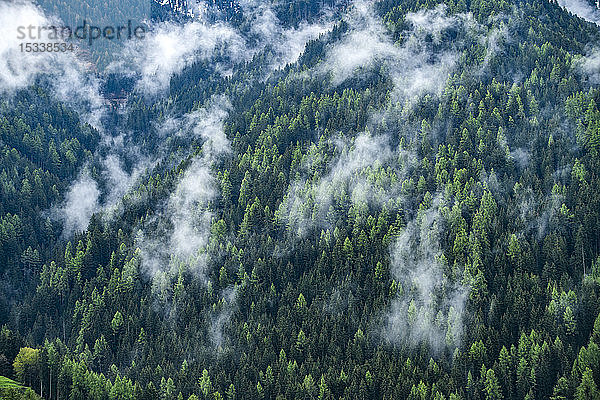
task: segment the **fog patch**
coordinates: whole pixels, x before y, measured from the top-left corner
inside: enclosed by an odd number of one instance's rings
[[[393,150],[386,136],[374,136],[367,132],[359,134],[355,139],[340,137],[328,141],[333,150],[332,159],[322,159],[316,156],[318,149],[315,144],[309,149],[301,167],[305,176],[291,182],[288,191],[276,213],[277,221],[286,226],[289,232],[297,236],[303,237],[316,227],[327,228],[334,226],[339,215],[335,211],[338,205],[361,207],[375,206],[380,207],[392,200],[406,171],[414,162],[414,154],[403,150]],[[393,169],[385,169],[394,161],[398,162]],[[375,174],[379,175],[376,179]]]
[[[333,25],[332,12],[327,12],[314,23],[310,23],[303,21],[296,27],[286,28],[277,17],[273,9],[265,5],[260,5],[252,4],[253,9],[248,2],[246,6],[251,16],[251,35],[257,42],[261,46],[269,47],[273,52],[272,58],[270,62],[270,68],[274,70],[282,68],[289,64],[296,62],[304,50],[307,43],[332,29]]]
[[[390,248],[391,257],[390,268],[391,275],[398,283],[398,292],[386,317],[386,322],[383,333],[385,339],[394,344],[416,346],[422,343],[428,344],[434,352],[439,352],[446,348],[451,349],[460,345],[463,332],[463,317],[470,288],[448,277],[449,268],[443,255],[440,242],[444,231],[446,222],[440,211],[445,202],[438,195],[430,208],[420,210],[416,218],[409,223]]]
[[[590,84],[595,85],[600,84],[600,48],[592,48],[589,52],[589,54],[578,59],[574,61],[574,68],[587,77]]]
[[[216,161],[231,151],[229,142],[223,131],[223,123],[228,112],[229,104],[222,100],[217,102],[210,108],[191,113],[183,119],[185,129],[189,129],[191,134],[196,135],[204,140],[200,154],[192,159],[189,166],[181,173],[178,183],[164,206],[163,210],[144,224],[137,234],[136,243],[141,250],[142,258],[142,270],[152,280],[153,290],[163,300],[167,300],[170,295],[173,281],[182,274],[189,274],[202,282],[207,283],[206,273],[209,258],[207,249],[214,215],[213,203],[219,195],[218,185],[211,169]]]
[[[411,27],[403,34],[403,40],[395,44],[390,34],[373,11],[371,3],[356,1],[347,18],[349,29],[340,42],[335,44],[329,49],[327,57],[319,66],[321,72],[331,74],[333,86],[339,85],[348,79],[380,65],[393,81],[394,89],[393,95],[397,99],[409,100],[425,94],[440,94],[448,78],[459,58],[461,42],[458,38],[460,32],[469,30],[476,25],[468,14],[448,15],[444,4],[430,10],[423,10],[407,14],[405,19]]]
[[[314,23],[303,21],[296,27],[288,28],[278,19],[273,9],[264,3],[250,2],[243,2],[245,23],[250,27],[247,31],[240,30],[223,21],[209,22],[203,18],[204,11],[198,14],[198,18],[184,24],[165,22],[153,25],[144,40],[130,42],[124,49],[120,60],[110,64],[106,70],[129,76],[135,76],[137,80],[136,89],[147,96],[152,97],[165,93],[169,87],[171,78],[180,73],[187,67],[199,61],[210,61],[214,70],[226,76],[230,75],[235,66],[249,61],[258,54],[267,49],[266,57],[269,71],[276,70],[296,61],[305,49],[306,43],[331,29],[333,25],[332,12],[325,12],[323,16]]]
[[[564,187],[559,184],[555,184],[551,193],[546,195],[536,193],[530,188],[515,187],[515,195],[518,206],[517,210],[517,225],[520,229],[520,235],[532,235],[538,240],[542,240],[550,233],[564,227],[564,223],[559,220],[562,218],[569,218],[570,212],[564,203],[565,199]]]
[[[237,287],[231,286],[223,290],[221,299],[217,305],[217,308],[214,312],[209,330],[209,336],[212,344],[217,350],[221,351],[227,348],[227,338],[226,334],[227,326],[231,318],[233,312],[236,306],[236,300],[238,292]]]
[[[565,9],[575,15],[585,20],[596,24],[600,24],[600,10],[592,6],[585,0],[558,0],[558,4]]]
[[[35,45],[60,43],[59,40],[48,39],[47,33],[42,32],[42,38],[39,38],[37,29],[33,29],[33,35],[37,38],[30,38],[27,27],[63,26],[58,19],[46,15],[39,7],[30,1],[21,0],[10,2],[0,2],[0,34],[3,39],[0,43],[0,94],[11,95],[20,89],[24,89],[38,82],[47,84],[53,94],[58,100],[63,101],[77,109],[84,120],[100,131],[102,127],[101,122],[105,109],[102,97],[99,93],[99,82],[87,69],[85,63],[78,58],[76,52],[69,51],[63,52],[27,52],[20,48],[29,42]]]
[[[144,40],[129,42],[123,51],[122,60],[110,64],[107,69],[112,72],[117,72],[127,75],[132,75],[132,70],[137,77],[136,88],[141,92],[149,96],[161,94],[167,90],[172,76],[181,72],[188,66],[199,60],[212,58],[218,51],[230,58],[238,59],[244,55],[245,47],[245,41],[235,30],[223,23],[218,23],[211,25],[195,21],[183,25],[170,22],[161,23],[153,27]]]
[[[518,148],[513,151],[510,152],[510,157],[514,160],[516,164],[520,169],[524,169],[528,166],[530,162],[531,156],[530,152],[526,149],[520,148]]]
[[[56,218],[63,222],[63,237],[71,237],[74,233],[86,230],[91,217],[98,209],[100,193],[97,182],[91,178],[88,170],[85,168],[76,181],[71,186],[65,197],[64,203],[53,212]]]

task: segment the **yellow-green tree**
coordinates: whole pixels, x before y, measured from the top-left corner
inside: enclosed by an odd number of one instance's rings
[[[17,379],[22,382],[30,386],[33,378],[39,370],[40,355],[39,350],[28,347],[21,348],[14,361],[13,366]]]

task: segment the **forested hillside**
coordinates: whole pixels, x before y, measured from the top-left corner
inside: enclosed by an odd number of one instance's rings
[[[82,70],[76,55],[20,62],[25,55],[0,46],[0,83],[0,374],[34,390],[0,388],[5,398],[82,399],[465,399],[600,399],[600,32],[595,5],[584,1],[396,0],[306,2],[208,1],[204,19],[187,18],[156,22],[145,41],[127,44],[103,72]],[[0,5],[0,20],[34,14],[43,19],[58,11],[17,2]],[[124,103],[114,103],[113,93],[127,97]],[[47,72],[46,62],[61,67]]]

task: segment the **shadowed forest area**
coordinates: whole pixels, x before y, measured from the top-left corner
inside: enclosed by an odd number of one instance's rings
[[[8,41],[0,49],[0,397],[10,399],[126,400],[343,399],[487,400],[492,399],[600,399],[600,9],[585,0],[449,0],[311,1],[214,0],[170,8],[174,1],[152,6],[145,39],[103,44],[87,55],[70,52],[27,54],[20,52],[15,27],[50,24],[54,15],[75,21],[96,14],[118,23],[140,10],[140,4],[112,5],[113,1],[42,1],[0,2],[0,22]]]

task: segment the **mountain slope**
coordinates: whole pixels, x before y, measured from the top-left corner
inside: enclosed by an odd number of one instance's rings
[[[600,324],[600,237],[597,231],[600,215],[597,62],[598,27],[567,12],[557,2],[355,2],[330,9],[308,2],[324,14],[316,23],[294,22],[303,8],[275,12],[262,3],[246,10],[247,19],[233,32],[217,24],[225,40],[175,71],[162,92],[148,94],[140,83],[133,84],[125,109],[110,112],[102,124],[124,144],[103,147],[99,132],[73,118],[68,132],[81,143],[86,166],[78,155],[66,170],[61,151],[52,165],[49,135],[58,146],[63,107],[42,102],[48,116],[28,111],[24,128],[16,117],[39,104],[31,87],[6,104],[2,140],[6,146],[2,228],[7,286],[20,294],[12,301],[6,296],[0,347],[0,375],[12,375],[12,362],[26,345],[39,348],[41,358],[27,365],[31,388],[42,387],[46,398],[100,399],[213,398],[425,398],[429,399],[594,398],[598,395]],[[95,212],[83,231],[71,233],[60,220],[41,235],[34,218],[57,208],[69,211],[69,194],[92,185],[98,193]],[[36,165],[46,169],[47,180],[57,188],[44,204],[19,181]],[[310,30],[298,59],[281,49],[299,45],[293,39]],[[10,175],[11,153],[25,154],[21,173]],[[15,244],[9,240],[16,213],[25,229]],[[31,281],[20,282],[20,271],[28,271]],[[234,51],[244,37],[242,56]],[[116,191],[116,181],[129,185]]]

